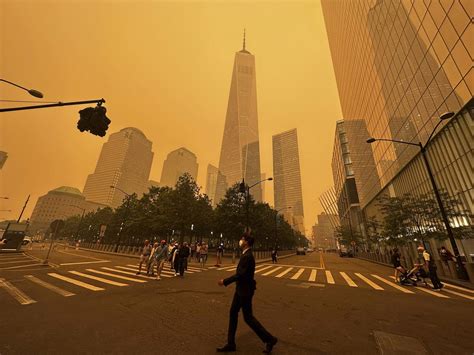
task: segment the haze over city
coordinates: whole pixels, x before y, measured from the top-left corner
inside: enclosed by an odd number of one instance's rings
[[[109,116],[112,120],[108,134],[129,126],[140,128],[153,143],[154,158],[150,178],[159,182],[163,162],[169,152],[182,146],[188,148],[197,155],[199,165],[198,184],[205,188],[207,163],[218,165],[233,65],[234,53],[242,49],[243,28],[246,32],[247,49],[255,56],[261,163],[261,172],[272,175],[272,135],[294,128],[298,129],[301,171],[306,228],[310,227],[321,208],[317,197],[332,184],[330,165],[335,120],[342,118],[321,9],[319,2],[257,3],[245,2],[190,2],[141,2],[131,7],[126,3],[96,3],[91,11],[91,3],[49,3],[47,7],[38,2],[2,2],[1,76],[43,91],[45,101],[64,101],[105,98]],[[2,218],[15,218],[29,193],[32,197],[24,215],[30,215],[37,198],[53,188],[65,185],[83,189],[87,175],[93,173],[102,145],[108,137],[101,138],[76,131],[77,106],[44,110],[4,113],[0,122],[0,149],[8,152],[9,157],[1,176],[0,194],[10,196],[8,204],[0,200],[1,207],[13,212],[2,212]],[[27,99],[16,88],[3,85],[0,89],[3,99]],[[267,182],[265,197],[273,205],[273,184]],[[81,22],[71,26],[79,17]],[[3,102],[3,108],[12,104]]]

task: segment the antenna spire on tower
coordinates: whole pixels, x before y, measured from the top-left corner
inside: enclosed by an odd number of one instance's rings
[[[246,50],[245,48],[246,44],[246,40],[245,35],[246,37],[246,31],[244,27],[243,40],[243,48],[244,52]]]

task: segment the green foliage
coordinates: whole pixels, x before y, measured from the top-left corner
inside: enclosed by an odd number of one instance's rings
[[[81,223],[80,216],[74,216],[67,219],[64,228],[61,232],[62,237],[70,239],[80,239],[87,242],[96,242],[99,238],[100,225],[107,225],[106,233],[101,242],[112,244],[117,243],[131,245],[141,244],[145,239],[154,240],[166,239],[195,240],[209,239],[212,234],[215,238],[222,233],[224,239],[236,246],[246,226],[246,207],[245,194],[239,193],[239,183],[228,189],[225,196],[214,210],[208,197],[202,193],[196,183],[189,174],[184,174],[179,179],[175,187],[153,187],[139,199],[135,194],[125,197],[122,204],[114,210],[107,208],[86,214]],[[287,248],[295,247],[299,238],[302,244],[306,244],[306,239],[296,231],[266,203],[256,203],[251,196],[249,203],[249,220],[252,233],[256,239],[256,246],[269,247],[276,245]],[[275,240],[275,228],[277,228],[277,240]]]

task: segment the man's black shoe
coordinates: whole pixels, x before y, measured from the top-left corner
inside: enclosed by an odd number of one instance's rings
[[[224,346],[215,350],[218,352],[235,352],[236,350],[236,346],[234,345],[227,344]]]
[[[276,344],[278,340],[275,336],[272,341],[268,343],[266,343],[266,347],[263,353],[268,354],[270,354],[271,353],[273,348]]]

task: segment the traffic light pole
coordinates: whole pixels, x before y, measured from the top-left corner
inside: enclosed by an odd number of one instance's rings
[[[94,103],[101,104],[105,103],[105,101],[102,97],[102,99],[90,100],[83,101],[63,102],[59,102],[52,104],[48,104],[38,105],[28,106],[9,108],[0,108],[0,112],[9,112],[14,111],[27,110],[45,108],[64,106],[79,105]]]

